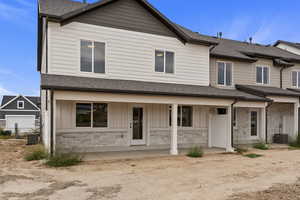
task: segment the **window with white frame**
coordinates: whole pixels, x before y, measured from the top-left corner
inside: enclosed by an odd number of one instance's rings
[[[231,86],[232,84],[232,63],[226,62],[217,62],[218,79],[218,85]]]
[[[24,101],[17,101],[17,109],[24,109]]]
[[[175,57],[175,53],[170,51],[156,50],[155,51],[155,72],[162,72],[172,74],[174,73]]]
[[[292,71],[292,87],[295,87],[300,88],[300,71]]]
[[[77,103],[76,106],[76,127],[85,127],[100,128],[104,128],[108,127],[108,105],[105,103]]]
[[[269,84],[269,67],[265,66],[257,66],[256,69],[256,83],[261,84]]]
[[[178,106],[178,110],[177,125],[180,127],[192,127],[193,115],[193,107],[191,106]],[[169,110],[169,126],[172,126],[172,108],[170,105]]]
[[[83,72],[104,73],[105,73],[105,43],[92,41],[86,40],[81,40],[80,43],[80,70]]]

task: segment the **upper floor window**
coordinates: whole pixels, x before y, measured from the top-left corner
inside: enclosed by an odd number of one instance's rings
[[[17,101],[17,109],[24,109],[24,101]]]
[[[175,55],[174,57],[175,53],[174,52],[159,50],[155,50],[155,72],[173,73],[174,73]]]
[[[256,83],[261,84],[269,84],[269,67],[263,66],[257,66],[256,69]]]
[[[300,88],[300,71],[293,71],[292,74],[292,86],[295,87]]]
[[[217,62],[218,76],[218,83],[219,85],[230,86],[232,85],[232,63],[222,62]]]
[[[105,73],[105,43],[91,41],[85,40],[81,40],[80,43],[80,69],[83,73],[84,72]]]

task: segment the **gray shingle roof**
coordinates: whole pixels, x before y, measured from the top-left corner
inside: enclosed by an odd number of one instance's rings
[[[24,96],[28,99],[33,103],[39,107],[40,107],[40,97],[34,96]],[[4,105],[16,97],[18,96],[8,95],[3,95],[1,105],[2,106]]]
[[[45,15],[54,16],[59,17],[76,10],[82,8],[86,7],[89,4],[84,4],[81,2],[77,2],[69,0],[39,0],[39,10],[40,14]]]
[[[57,75],[46,74],[42,74],[41,81],[41,85],[42,89],[70,90],[75,91],[107,92],[116,93],[140,94],[153,95],[185,96],[194,97],[201,97],[220,98],[235,99],[253,101],[266,101],[267,99],[232,89],[222,89],[206,86],[200,86],[179,84],[147,82],[127,80],[104,79],[98,78],[92,78],[80,77]]]
[[[300,49],[300,43],[291,42],[282,40],[279,40],[273,45],[276,46],[280,43],[281,43],[294,47],[298,49]]]
[[[45,16],[49,16],[61,21],[62,20],[66,20],[87,11],[104,5],[113,2],[117,0],[101,0],[91,4],[71,1],[72,0],[39,0],[39,11],[41,15]],[[193,43],[197,43],[210,45],[213,44],[217,44],[216,40],[210,37],[198,34],[187,29],[172,22],[166,17],[156,9],[148,2],[145,0],[138,0],[142,3],[148,7],[150,11],[154,13],[167,25],[178,35],[183,38],[186,42]]]
[[[299,97],[300,95],[300,93],[299,93],[289,90],[276,87],[263,86],[247,85],[236,85],[236,87],[237,89],[242,91],[252,93],[250,94],[258,95],[264,97],[272,95],[278,96],[282,96]]]
[[[270,45],[251,44],[247,42],[244,42],[226,39],[218,39],[219,43],[210,53],[214,56],[220,56],[236,58],[245,59],[251,61],[251,58],[254,62],[255,61],[254,57],[268,57],[272,59],[279,58],[285,61],[296,62],[300,62],[300,56]]]

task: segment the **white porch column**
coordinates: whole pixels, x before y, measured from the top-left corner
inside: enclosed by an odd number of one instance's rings
[[[177,128],[178,108],[178,104],[172,104],[172,123],[171,140],[171,145],[170,154],[173,155],[178,155],[178,151],[177,136],[178,126]]]
[[[299,121],[298,120],[299,107],[299,103],[298,100],[295,104],[294,102],[294,129],[293,136],[296,140],[296,138],[299,132],[298,131],[298,125]]]
[[[228,152],[232,152],[235,150],[232,147],[232,108],[230,105],[227,109],[227,119],[228,117],[227,124],[227,138],[226,151]]]
[[[263,108],[261,108],[261,124],[260,128],[261,128],[260,134],[260,138],[264,144],[266,141],[266,107]]]

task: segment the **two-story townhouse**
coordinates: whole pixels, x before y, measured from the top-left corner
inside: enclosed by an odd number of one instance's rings
[[[210,75],[212,85],[221,88],[236,89],[273,100],[267,105],[266,132],[266,142],[272,142],[274,134],[282,134],[289,135],[292,140],[298,133],[298,121],[299,93],[287,90],[295,81],[292,77],[291,70],[300,67],[300,56],[286,51],[273,46],[256,44],[225,39],[218,39],[219,43],[211,52],[211,57],[210,64],[211,68]],[[257,133],[253,129],[256,125],[255,119],[257,116],[256,109],[250,108],[235,108],[233,112],[236,119],[234,130],[234,144],[253,143],[258,141]]]
[[[52,152],[59,151],[93,152],[142,150],[159,149],[170,149],[170,154],[178,154],[178,148],[185,148],[194,146],[215,147],[222,147],[228,151],[232,151],[232,105],[243,107],[254,107],[261,111],[256,117],[257,130],[263,139],[265,130],[265,112],[268,99],[233,89],[229,90],[210,86],[209,59],[210,49],[219,43],[216,39],[198,34],[173,23],[145,0],[104,0],[91,4],[62,0],[39,0],[38,46],[38,70],[41,74],[42,128],[44,145]]]

